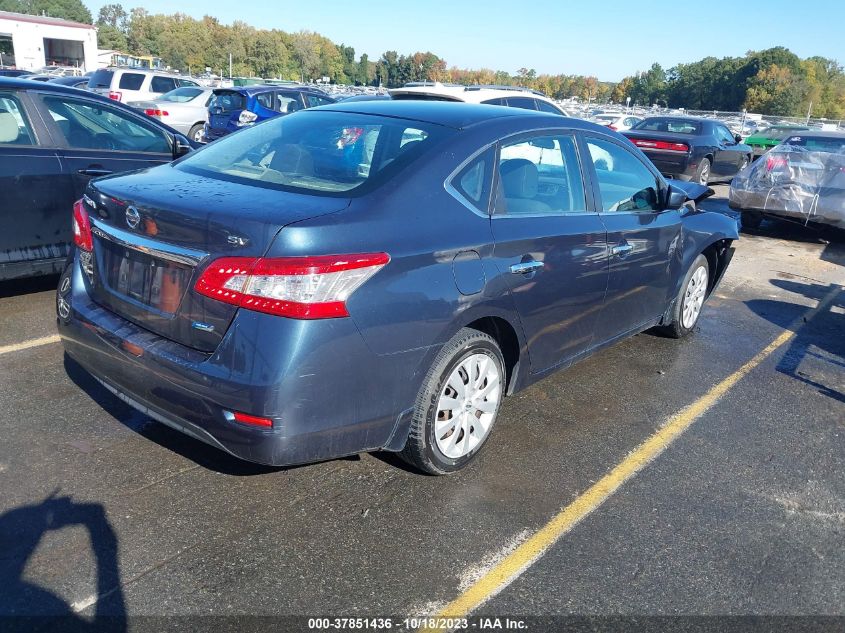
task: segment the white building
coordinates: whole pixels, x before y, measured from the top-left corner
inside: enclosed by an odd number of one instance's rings
[[[28,70],[39,70],[46,66],[68,66],[78,68],[83,72],[97,70],[97,32],[95,26],[53,18],[0,11],[0,50],[3,58],[0,65],[12,66]]]

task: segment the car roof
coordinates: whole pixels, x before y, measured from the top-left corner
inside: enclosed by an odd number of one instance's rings
[[[278,90],[289,90],[305,92],[309,92],[323,96],[329,96],[318,89],[305,85],[282,85],[260,84],[254,84],[247,86],[239,86],[214,88],[216,90],[234,92],[238,92],[249,95]]]
[[[555,127],[556,122],[562,127],[590,129],[601,129],[601,127],[588,122],[559,115],[518,108],[495,105],[474,104],[461,102],[418,100],[369,100],[371,101],[342,102],[302,111],[306,113],[318,111],[331,111],[355,113],[413,120],[458,129],[463,129],[482,122],[497,119],[506,119],[513,120],[524,119],[539,122],[544,119],[548,127]]]
[[[476,103],[496,98],[517,97],[538,98],[545,101],[552,101],[549,97],[537,91],[522,87],[474,86],[435,83],[435,84],[407,86],[388,90],[390,95],[414,96],[412,95],[443,97],[465,102]]]
[[[824,138],[845,139],[845,132],[834,131],[830,130],[825,131],[819,130],[805,129],[807,130],[800,130],[799,133],[791,136],[798,136],[810,138]]]
[[[0,76],[0,88],[5,88],[9,89],[14,88],[22,89],[32,91],[42,90],[47,91],[64,93],[76,95],[80,94],[80,90],[60,83],[49,81],[45,82],[35,81],[24,78],[23,79]],[[112,103],[116,102],[94,92],[85,91],[85,95],[100,100]]]

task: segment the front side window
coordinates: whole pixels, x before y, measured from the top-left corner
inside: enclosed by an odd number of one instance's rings
[[[178,163],[174,168],[221,180],[275,189],[341,196],[364,191],[380,184],[417,159],[431,147],[455,131],[439,126],[413,121],[357,114],[306,110],[293,116],[277,117],[219,140]]]
[[[171,154],[172,150],[169,137],[165,132],[146,122],[114,108],[102,104],[56,96],[45,96],[43,100],[51,116],[64,137],[67,145],[72,148],[160,153]]]
[[[0,93],[0,145],[21,145],[26,146],[35,145],[35,137],[29,124],[23,114],[23,109],[18,99],[10,93]]]
[[[715,126],[716,134],[718,139],[726,144],[733,145],[737,143],[733,135],[728,129],[720,125]]]
[[[651,171],[631,152],[612,142],[594,138],[588,138],[587,145],[594,166],[601,197],[602,210],[606,212],[646,212],[659,210],[659,194],[658,181]]]
[[[539,135],[505,144],[501,148],[498,166],[498,188],[495,215],[574,213],[586,212],[584,188],[574,138],[568,135]]]
[[[136,73],[123,73],[119,82],[119,88],[126,90],[140,90],[144,80],[145,75]],[[90,79],[89,84],[90,86]]]
[[[275,100],[273,108],[276,111],[285,114],[291,113],[301,109],[301,105],[298,93],[285,91],[281,91],[276,93],[275,94]]]

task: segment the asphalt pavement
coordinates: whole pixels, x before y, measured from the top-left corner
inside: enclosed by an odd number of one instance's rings
[[[65,615],[78,624],[129,616],[129,630],[143,628],[144,616],[322,616],[333,617],[435,615],[480,581],[490,582],[489,596],[471,616],[831,616],[834,628],[845,624],[845,287],[845,240],[840,232],[769,223],[743,236],[724,282],[705,307],[697,333],[680,342],[645,333],[603,351],[505,401],[489,446],[469,469],[450,477],[428,477],[409,470],[391,454],[373,454],[288,469],[265,468],[241,462],[146,418],[112,396],[63,355],[59,342],[23,343],[55,335],[53,279],[0,285],[0,593],[0,615]],[[684,408],[707,397],[715,387],[785,333],[794,333],[700,412],[681,435],[506,582],[491,582],[489,573]],[[705,207],[726,211],[723,186]],[[270,630],[295,630],[270,618]],[[201,620],[209,630],[227,620]]]

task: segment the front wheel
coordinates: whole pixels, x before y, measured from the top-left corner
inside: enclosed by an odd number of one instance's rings
[[[479,452],[485,444],[495,423],[504,393],[506,378],[503,356],[497,343],[492,337],[480,331],[464,328],[445,344],[426,376],[418,396],[407,443],[400,455],[404,460],[423,471],[432,474],[447,474],[464,468]]]
[[[672,320],[666,325],[658,329],[671,338],[681,338],[689,334],[695,326],[699,318],[703,304],[706,298],[709,287],[710,271],[708,260],[704,255],[700,253],[693,263],[684,279],[672,309]]]

